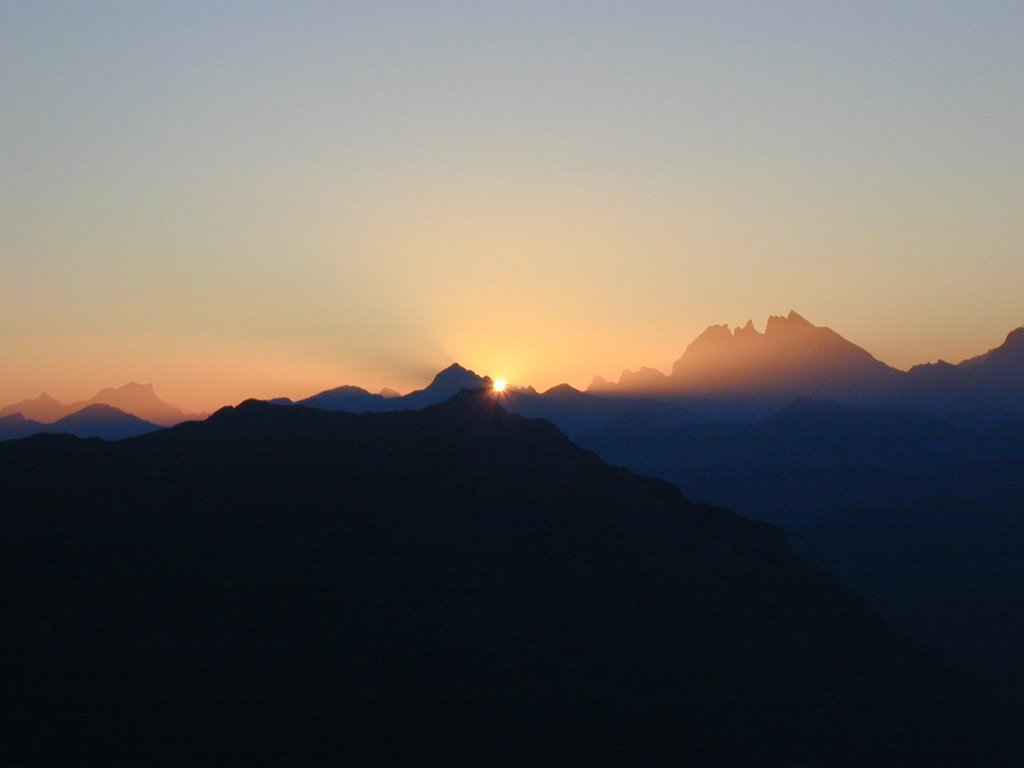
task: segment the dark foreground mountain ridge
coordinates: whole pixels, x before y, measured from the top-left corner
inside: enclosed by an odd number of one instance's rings
[[[210,419],[115,443],[42,435],[0,446],[0,480],[5,502],[3,537],[9,579],[4,600],[15,648],[4,656],[5,697],[19,715],[4,722],[5,764],[176,764],[333,763],[345,755],[368,763],[473,761],[491,764],[923,765],[1010,765],[1009,720],[934,653],[894,632],[836,580],[791,555],[778,529],[686,500],[673,486],[614,468],[573,445],[550,424],[509,415],[492,392],[474,391],[418,412],[352,415],[250,402],[216,412]]]

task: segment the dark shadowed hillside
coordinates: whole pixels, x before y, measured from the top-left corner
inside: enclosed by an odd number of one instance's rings
[[[1024,442],[1013,425],[977,432],[908,409],[843,406],[831,401],[802,398],[755,424],[666,424],[657,420],[623,419],[577,437],[578,442],[608,460],[675,483],[693,497],[729,506],[742,514],[785,526],[854,507],[883,506],[953,498],[1000,502],[1024,500]]]
[[[893,623],[941,650],[949,658],[1024,711],[1024,552],[1019,544],[1024,540],[1024,502],[983,502],[948,498],[910,505],[851,510],[791,527],[786,536],[800,553],[824,567],[869,599]]]
[[[5,765],[165,765],[336,764],[345,756],[363,762],[589,765],[1010,765],[1009,721],[935,654],[896,633],[836,580],[790,554],[778,529],[687,501],[674,487],[615,468],[573,445],[548,423],[509,415],[492,393],[475,391],[419,412],[353,415],[249,402],[193,423],[116,444],[45,435],[0,446],[0,487],[4,488],[5,616],[14,640],[3,660],[6,699],[17,716],[4,721]]]

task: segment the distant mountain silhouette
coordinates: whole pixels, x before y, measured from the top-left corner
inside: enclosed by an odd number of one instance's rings
[[[156,395],[152,384],[141,384],[132,382],[120,387],[103,389],[90,399],[69,404],[63,404],[44,393],[33,400],[26,400],[0,409],[0,417],[19,412],[28,419],[50,424],[80,411],[85,407],[98,404],[110,406],[149,422],[163,426],[169,426],[188,420],[198,418],[203,415],[186,413],[162,400]]]
[[[913,367],[908,372],[896,398],[899,402],[944,415],[961,423],[976,425],[988,425],[1008,421],[1024,422],[1024,326],[1010,332],[1002,345],[955,365],[942,361]]]
[[[350,385],[344,385],[339,387],[321,392],[297,402],[298,404],[329,411],[342,411],[358,413],[387,410],[386,398],[380,395],[373,394],[362,388]]]
[[[0,441],[18,439],[42,432],[47,428],[47,425],[35,420],[26,419],[21,412],[15,412],[4,416],[0,416]]]
[[[1024,460],[1024,443],[1013,430],[979,433],[934,417],[905,409],[845,406],[829,401],[804,398],[753,424],[721,423],[665,424],[657,420],[619,420],[578,436],[577,441],[609,461],[671,481],[698,498],[729,506],[743,514],[784,525],[848,507],[913,503],[943,496],[992,500],[1024,497],[1024,479],[1005,475],[999,462]]]
[[[1024,327],[1012,331],[1001,346],[954,366],[945,362],[916,366],[906,373],[890,367],[827,327],[817,327],[793,311],[786,316],[769,316],[764,334],[757,331],[751,322],[732,331],[727,325],[712,325],[688,346],[668,375],[651,368],[623,372],[617,384],[596,376],[587,392],[611,396],[643,394],[680,401],[697,415],[713,421],[757,421],[797,397],[825,398],[849,405],[902,407],[927,412],[967,426],[984,427],[1007,421],[1024,422]]]
[[[606,397],[592,393],[579,391],[567,384],[561,384],[542,393],[537,392],[531,388],[518,388],[505,391],[504,400],[511,412],[530,418],[544,418],[552,422],[573,439],[579,435],[625,419],[644,420],[667,426],[692,423],[696,420],[690,411],[678,403],[648,395]]]
[[[1002,345],[975,357],[962,361],[959,367],[984,376],[1000,376],[1009,375],[1019,377],[1024,377],[1024,326],[1010,331]]]
[[[656,420],[620,420],[577,438],[580,444],[600,453],[606,460],[676,483],[694,498],[729,506],[741,513],[782,525],[801,555],[842,577],[906,632],[935,645],[1024,712],[1024,620],[1020,619],[1019,602],[1024,586],[1024,558],[1019,547],[1024,526],[1024,426],[1008,424],[980,431],[957,426],[939,418],[900,408],[863,408],[804,398],[755,424],[663,424]]]
[[[40,433],[67,434],[82,438],[98,437],[108,440],[118,440],[148,433],[163,428],[158,425],[145,421],[111,406],[100,404],[92,404],[49,424],[25,419],[19,412],[0,418],[0,440],[17,439]]]
[[[693,421],[692,414],[676,402],[663,400],[647,395],[608,397],[582,392],[565,383],[539,393],[531,387],[511,387],[502,396],[502,401],[512,412],[530,418],[546,418],[571,436],[595,429],[629,414],[646,414],[667,424]],[[438,373],[427,387],[403,396],[387,388],[377,395],[359,387],[347,385],[324,391],[299,401],[298,404],[323,410],[356,413],[418,410],[444,401],[463,389],[489,388],[494,384],[490,376],[483,376],[454,363]],[[292,403],[286,397],[265,402],[284,405]]]
[[[96,403],[67,416],[46,427],[47,432],[70,434],[81,438],[98,437],[108,440],[117,440],[149,433],[161,429],[159,425],[141,419],[112,406]]]
[[[0,418],[16,414],[20,414],[26,419],[42,423],[51,423],[64,416],[69,414],[68,407],[43,392],[35,399],[22,401],[5,407],[0,411]]]
[[[615,468],[572,444],[548,422],[510,415],[494,392],[468,391],[421,411],[357,415],[251,402],[220,410],[208,419],[114,444],[45,434],[0,445],[0,488],[4,488],[5,628],[10,641],[0,659],[9,711],[0,734],[6,764],[255,764],[432,763],[556,765],[1005,765],[1016,755],[1014,723],[934,653],[894,631],[837,581],[791,554],[778,529],[686,500],[674,487]]]
[[[355,413],[407,410],[418,410],[428,406],[440,403],[466,388],[489,387],[493,382],[489,377],[480,376],[455,362],[437,374],[428,386],[423,389],[411,392],[403,396],[385,387],[380,394],[373,394],[360,387],[346,385],[322,392],[299,401],[298,404],[329,411],[341,411]]]
[[[104,389],[85,403],[88,405],[97,404],[112,406],[147,421],[164,426],[170,426],[192,418],[195,414],[187,414],[180,409],[165,402],[156,395],[152,384],[141,384],[131,382],[121,387]]]
[[[390,402],[401,403],[402,408],[408,408],[417,409],[442,402],[452,397],[464,389],[489,388],[494,383],[489,376],[482,376],[456,363],[446,368],[438,373],[426,388],[412,392],[400,398],[390,398]]]
[[[667,376],[653,369],[642,369],[637,373],[624,372],[617,386],[597,379],[591,387],[593,391],[620,392],[658,392],[677,395],[723,398],[761,398],[779,402],[799,396],[826,397],[849,402],[875,402],[894,389],[901,373],[879,361],[829,328],[815,326],[794,311],[785,316],[769,316],[764,334],[758,332],[751,322],[734,330],[725,325],[712,325],[690,344]]]

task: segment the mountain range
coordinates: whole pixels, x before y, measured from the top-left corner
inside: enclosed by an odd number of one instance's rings
[[[88,400],[65,404],[44,393],[33,399],[23,400],[0,409],[0,417],[21,414],[25,419],[45,424],[52,424],[89,406],[96,405],[110,406],[123,412],[160,426],[171,426],[183,421],[201,418],[204,414],[190,414],[160,399],[156,394],[152,384],[141,384],[131,382],[120,387],[103,389]]]
[[[1003,344],[957,365],[941,362],[913,367],[905,372],[884,364],[828,327],[815,326],[794,311],[785,316],[770,316],[762,334],[749,322],[736,330],[724,325],[711,325],[688,346],[668,375],[652,368],[623,372],[617,384],[596,377],[584,393],[564,383],[541,393],[528,386],[507,389],[508,407],[521,415],[547,418],[574,437],[629,416],[647,418],[662,425],[701,422],[757,422],[800,398],[827,400],[844,405],[915,410],[979,430],[1005,422],[1024,423],[1024,327],[1011,331]],[[454,364],[439,373],[427,388],[402,396],[374,394],[356,386],[344,386],[318,393],[298,403],[326,410],[364,412],[416,409],[444,400],[462,387],[490,386],[491,379]]]
[[[649,368],[636,372],[624,371],[616,386],[597,377],[590,387],[590,391],[652,391],[699,396],[728,397],[757,397],[791,399],[797,396],[850,398],[873,397],[874,393],[894,388],[901,372],[878,361],[867,352],[828,328],[815,326],[794,311],[785,316],[770,316],[763,333],[757,331],[750,320],[745,326],[731,330],[727,325],[712,325],[688,345],[681,358],[675,362],[669,376]]]
[[[800,398],[823,399],[846,405],[912,409],[977,429],[1008,422],[1024,423],[1024,326],[1011,331],[1002,344],[956,365],[942,361],[916,366],[905,372],[886,365],[830,328],[814,325],[794,311],[785,316],[770,316],[762,334],[749,322],[738,328],[712,324],[689,345],[668,374],[652,368],[624,372],[615,384],[597,376],[584,393],[564,383],[541,393],[528,386],[509,388],[509,407],[525,415],[546,417],[572,436],[594,430],[629,414],[644,413],[659,422],[756,422]],[[387,388],[376,394],[355,385],[338,386],[299,400],[299,404],[332,411],[371,412],[418,409],[444,401],[464,387],[490,386],[492,379],[454,363],[437,374],[427,387],[404,395]],[[65,405],[44,394],[1,409],[0,416],[20,413],[27,419],[49,424],[90,404],[103,403],[164,427],[202,416],[187,413],[157,398],[151,385],[131,383],[116,389],[105,389],[87,401]],[[293,405],[293,399],[281,396],[268,402]]]
[[[59,486],[84,509],[101,510],[123,504],[164,514],[177,505],[190,512],[179,523],[122,520],[98,532],[57,521],[54,531],[74,529],[102,553],[133,524],[142,540],[202,544],[202,535],[214,534],[208,549],[191,554],[155,549],[131,556],[203,574],[200,583],[207,590],[234,576],[188,558],[238,553],[230,572],[261,573],[259,589],[277,589],[281,579],[301,579],[264,562],[263,557],[281,557],[293,568],[306,557],[320,578],[348,580],[329,568],[330,555],[311,544],[321,536],[337,544],[339,533],[314,515],[329,509],[379,510],[425,537],[410,509],[463,508],[466,489],[494,502],[500,494],[577,509],[597,504],[584,488],[593,478],[573,462],[559,465],[546,438],[527,439],[543,418],[604,460],[674,483],[695,499],[728,507],[743,515],[783,526],[803,558],[839,575],[906,637],[933,646],[1024,713],[1024,624],[1014,618],[1024,584],[1024,558],[1016,545],[1024,528],[1024,329],[1012,330],[1004,343],[955,365],[942,361],[900,372],[838,335],[794,314],[770,318],[763,335],[750,324],[736,330],[714,325],[688,346],[669,375],[650,369],[624,374],[616,385],[597,379],[587,392],[563,384],[540,393],[530,387],[511,387],[501,394],[491,391],[493,380],[455,364],[437,374],[427,387],[405,395],[342,385],[295,402],[287,398],[222,411],[202,424],[186,424],[124,443],[89,443],[43,435],[12,443],[0,459]],[[125,412],[93,406],[74,418],[69,413],[46,425],[24,417],[18,406],[52,419],[55,401],[45,396],[3,410],[0,439],[51,430],[115,439],[158,428],[156,423],[134,423]],[[493,630],[472,630],[485,647],[504,647],[515,657],[497,656],[509,675],[523,674],[544,689],[544,675],[515,666],[515,660],[530,657],[520,646],[500,644],[501,631],[513,639],[518,631],[499,617],[474,609],[470,614]],[[237,687],[215,694],[178,669],[184,683],[179,696],[221,701],[265,724],[274,718]],[[134,658],[147,658],[147,641],[165,648],[193,642],[153,619],[160,627],[121,625]],[[114,575],[66,540],[56,542],[38,530],[25,539],[81,559],[82,568],[111,584],[134,573],[135,563]],[[458,520],[432,517],[455,539],[441,547],[460,549],[478,534],[493,547],[496,531],[466,533]],[[98,393],[108,399],[127,389],[123,404],[152,403],[153,389],[134,385]],[[740,711],[769,740],[761,715],[696,697],[725,718]],[[11,484],[15,510],[39,502],[25,480]],[[120,642],[99,625],[86,632],[88,648]],[[80,641],[71,618],[60,618],[60,648]],[[238,645],[241,629],[230,624],[204,630]],[[511,577],[489,573],[468,582],[496,589]],[[509,465],[510,474],[495,475],[478,464],[484,456]],[[583,485],[559,486],[542,467],[580,478]],[[113,592],[97,604],[101,613],[132,601]],[[511,454],[499,456],[479,442],[485,438],[509,442]],[[417,573],[461,567],[439,555]],[[283,695],[282,681],[257,675],[253,684]],[[140,685],[175,686],[155,672],[144,672]],[[395,661],[370,654],[368,670],[392,669]],[[588,546],[558,530],[547,533],[571,548]],[[230,614],[229,596],[222,594],[210,613]],[[391,540],[378,530],[370,541],[352,540],[367,548]],[[371,705],[394,715],[395,700],[374,699]],[[248,656],[270,665],[270,651],[262,646]],[[87,666],[97,659],[79,648],[76,662]],[[764,548],[766,539],[739,525],[739,529]],[[252,618],[280,626],[280,614]],[[390,595],[407,593],[389,576]],[[516,709],[514,722],[538,724]],[[638,701],[651,691],[625,687]],[[284,536],[286,550],[276,550],[275,536]],[[717,733],[713,749],[719,749],[728,736]],[[369,448],[365,456],[354,449],[357,439]],[[682,707],[662,690],[655,697]],[[167,572],[156,583],[171,591]],[[583,615],[584,624],[611,620]],[[835,756],[806,762],[836,764]],[[206,621],[187,613],[187,625]],[[682,500],[687,509],[712,509]],[[312,613],[326,616],[327,607],[315,606]],[[295,605],[311,604],[290,592]],[[201,665],[199,656],[188,656],[187,664]],[[230,538],[231,531],[244,533],[242,542]],[[56,490],[40,490],[52,503]],[[573,565],[591,573],[594,563]],[[473,400],[464,390],[480,387]],[[632,544],[633,557],[647,556]],[[543,647],[561,647],[549,637]],[[225,645],[213,657],[229,656]],[[493,690],[509,691],[492,679]]]
[[[481,388],[417,411],[354,414],[250,401],[196,421],[117,443],[45,434],[0,445],[0,488],[4,488],[5,622],[9,643],[0,660],[10,715],[1,723],[4,764],[361,764],[652,765],[1009,766],[1020,752],[1015,718],[927,647],[894,630],[838,581],[792,554],[778,528],[688,500],[673,486],[612,466],[573,444],[548,422],[510,414],[497,393]]]
[[[489,376],[481,376],[457,364],[452,364],[437,374],[427,387],[401,396],[393,390],[386,389],[375,395],[359,387],[347,385],[322,392],[298,401],[298,405],[304,405],[330,411],[366,412],[408,410],[416,410],[445,401],[463,389],[491,386],[493,382]],[[284,403],[285,399],[277,399],[274,403]]]
[[[148,433],[163,428],[109,405],[94,403],[48,424],[26,418],[19,412],[0,417],[0,441],[22,438],[39,433],[67,434],[83,438],[97,437],[108,440],[118,440]]]
[[[648,393],[678,399],[712,419],[749,420],[762,417],[799,397],[823,398],[850,405],[900,406],[932,413],[962,424],[981,425],[1024,420],[1024,326],[1011,331],[1001,345],[956,365],[944,362],[916,366],[905,372],[892,368],[829,328],[814,325],[794,311],[785,316],[770,316],[763,333],[757,331],[751,322],[734,330],[725,325],[711,325],[687,347],[668,375],[651,368],[623,372],[617,384],[596,377],[587,391],[610,395]]]

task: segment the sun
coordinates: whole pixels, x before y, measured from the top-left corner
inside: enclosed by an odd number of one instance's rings
[[[498,393],[501,393],[505,391],[507,383],[504,379],[496,379],[493,384],[493,390]]]

